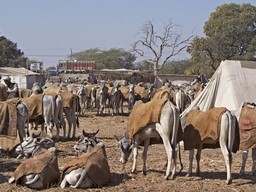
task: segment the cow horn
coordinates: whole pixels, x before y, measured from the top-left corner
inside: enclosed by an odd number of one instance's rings
[[[114,136],[117,141],[119,141],[119,139],[115,134]]]

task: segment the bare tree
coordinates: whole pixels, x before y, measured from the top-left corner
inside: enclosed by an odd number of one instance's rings
[[[139,32],[141,35],[140,40],[136,41],[132,46],[133,51],[141,56],[145,57],[145,51],[144,53],[145,48],[150,51],[153,55],[153,59],[151,58],[145,59],[153,65],[154,72],[154,76],[156,76],[158,71],[166,64],[168,60],[169,60],[180,53],[180,52],[186,48],[191,39],[192,39],[193,35],[183,40],[181,39],[182,37],[182,33],[175,33],[173,28],[177,27],[171,22],[170,22],[166,25],[163,28],[163,33],[160,35],[158,34],[152,21],[147,21],[140,30]]]

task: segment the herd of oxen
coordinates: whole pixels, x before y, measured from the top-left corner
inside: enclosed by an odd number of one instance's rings
[[[96,108],[97,115],[118,115],[124,113],[124,105],[126,101],[125,113],[129,114],[127,130],[121,139],[113,133],[113,137],[117,140],[121,155],[120,162],[125,164],[133,150],[133,163],[131,172],[135,174],[139,146],[143,146],[143,174],[146,174],[146,166],[147,152],[149,145],[163,143],[167,156],[165,179],[174,179],[176,172],[176,161],[181,142],[185,150],[189,150],[189,169],[187,175],[191,177],[194,149],[197,149],[196,159],[197,163],[196,174],[200,175],[200,159],[202,148],[220,148],[224,158],[227,172],[226,184],[230,184],[232,180],[231,170],[232,154],[239,150],[240,140],[239,122],[237,117],[224,107],[214,108],[208,111],[202,111],[196,106],[182,119],[180,115],[204,87],[205,83],[197,79],[190,83],[175,86],[168,82],[164,83],[162,87],[158,88],[149,83],[127,84],[121,84],[117,81],[111,83],[102,81],[97,84],[83,83],[74,83],[70,84],[64,83],[56,85],[48,82],[43,86],[35,82],[31,89],[20,89],[18,98],[14,98],[0,103],[1,116],[0,129],[1,133],[0,142],[2,150],[13,151],[17,154],[18,158],[25,157],[9,179],[9,183],[15,183],[35,189],[49,188],[53,184],[59,184],[62,189],[68,186],[75,188],[88,188],[104,186],[112,179],[106,153],[104,142],[96,136],[98,131],[93,133],[88,133],[84,131],[82,135],[76,138],[76,129],[79,125],[79,116],[86,114],[87,110]],[[58,153],[55,144],[62,137],[68,139],[77,139],[74,145],[74,149],[80,152],[78,157],[70,161],[64,169],[60,170],[58,166]],[[248,153],[244,153],[243,162],[240,173],[244,175],[245,164]],[[40,135],[31,134],[31,130],[38,129],[38,125],[42,129]],[[251,174],[255,174],[256,153],[253,149],[254,162]],[[253,104],[247,104],[248,110],[255,107]],[[59,136],[61,128],[63,135]]]

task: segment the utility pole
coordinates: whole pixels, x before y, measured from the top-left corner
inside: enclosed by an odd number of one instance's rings
[[[73,60],[73,55],[72,48],[70,49],[71,53],[71,60]]]

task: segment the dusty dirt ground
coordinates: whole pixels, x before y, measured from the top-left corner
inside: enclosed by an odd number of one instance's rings
[[[80,117],[80,126],[77,132],[77,136],[81,134],[83,129],[87,132],[93,132],[100,128],[98,135],[105,143],[112,179],[107,185],[101,188],[91,189],[87,189],[87,191],[124,191],[122,192],[131,191],[177,191],[188,192],[200,191],[221,192],[244,191],[249,192],[256,191],[256,176],[250,176],[249,172],[251,169],[251,159],[248,160],[246,168],[246,175],[242,177],[239,173],[241,162],[241,152],[234,154],[232,169],[233,183],[229,185],[225,184],[226,176],[225,167],[223,157],[219,149],[203,150],[201,161],[201,176],[197,177],[194,173],[192,177],[185,177],[188,166],[188,151],[181,150],[182,160],[184,167],[180,174],[176,176],[174,180],[165,180],[164,177],[165,171],[166,153],[163,145],[153,145],[149,147],[147,163],[148,175],[142,175],[142,161],[141,159],[142,149],[139,150],[139,154],[137,170],[137,174],[131,174],[132,156],[130,157],[128,162],[126,165],[122,165],[119,161],[120,155],[114,135],[122,136],[125,131],[128,117],[127,115],[121,116],[112,116],[108,115],[104,116],[96,116],[94,112],[88,112],[85,117]],[[0,160],[0,191],[20,192],[21,191],[36,191],[25,187],[7,183],[8,179],[22,160],[18,160],[13,157],[5,155],[1,155]],[[55,144],[58,150],[58,159],[60,170],[62,170],[68,161],[76,157],[77,153],[73,150],[74,140],[72,141],[59,141]],[[63,190],[57,185],[41,191],[55,192],[66,191],[84,191],[81,189],[77,189],[67,188]],[[195,159],[193,165],[195,173]]]

